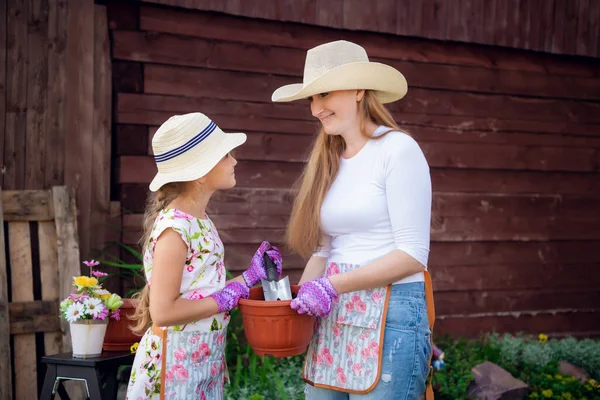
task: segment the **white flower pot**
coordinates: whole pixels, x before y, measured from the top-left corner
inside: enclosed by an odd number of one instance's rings
[[[101,356],[104,338],[108,322],[108,318],[104,320],[79,320],[70,324],[70,331],[72,342],[72,354],[74,358],[89,358]]]

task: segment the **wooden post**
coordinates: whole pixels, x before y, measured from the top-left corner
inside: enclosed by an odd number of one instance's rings
[[[0,189],[0,360],[4,360],[0,364],[0,399],[8,399],[12,398],[12,379],[10,341],[10,333],[8,300],[8,280],[4,231],[3,207],[2,206],[1,187]]]
[[[57,254],[57,233],[55,223],[51,221],[49,222],[39,222],[38,226],[40,269],[42,296],[42,300],[53,301],[58,302],[62,300],[59,296],[60,290],[58,269],[60,269]],[[61,352],[62,332],[44,332],[44,345],[45,355],[51,355]]]
[[[79,254],[79,246],[77,238],[77,232],[76,209],[73,191],[64,186],[57,186],[52,188],[57,238],[57,251],[59,271],[58,277],[59,285],[59,298],[64,299],[71,293],[73,277],[81,274]],[[63,334],[61,351],[66,352],[71,350],[71,342],[68,323],[63,319],[61,319],[61,325]]]
[[[30,226],[28,222],[9,222],[9,249],[11,272],[12,302],[25,302],[34,301]],[[26,333],[22,334],[15,334],[13,338],[14,348],[14,368],[19,372],[15,376],[15,395],[17,399],[32,399],[37,397],[37,386],[31,378],[37,376],[36,348],[35,333]]]

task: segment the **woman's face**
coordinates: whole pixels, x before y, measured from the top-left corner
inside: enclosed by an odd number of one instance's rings
[[[309,98],[312,115],[320,120],[325,132],[330,135],[339,135],[343,132],[354,128],[360,124],[359,103],[364,95],[364,90],[341,90],[318,94]]]
[[[212,191],[227,189],[233,188],[236,184],[235,173],[234,168],[238,161],[229,153],[221,159],[209,173],[204,176],[199,180],[202,186]]]

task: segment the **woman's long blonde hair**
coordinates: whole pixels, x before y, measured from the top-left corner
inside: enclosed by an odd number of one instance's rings
[[[286,234],[286,241],[289,247],[303,257],[307,258],[319,248],[321,236],[320,223],[320,213],[322,202],[338,171],[340,163],[340,158],[345,148],[345,141],[340,135],[327,135],[321,127],[303,172],[295,186],[297,192]],[[369,120],[378,125],[383,125],[396,130],[400,129],[390,113],[386,108],[377,98],[374,92],[367,90],[359,104],[359,109],[361,121],[361,132],[367,137],[372,138],[364,129],[365,124]],[[386,134],[375,137],[380,138]]]
[[[164,209],[178,197],[184,193],[187,187],[187,182],[173,182],[164,185],[155,192],[151,192],[148,198],[143,221],[143,234],[140,243],[142,250],[142,255],[144,254],[152,232],[155,221],[161,211]],[[147,282],[142,291],[132,297],[139,300],[138,304],[134,313],[131,318],[136,323],[129,328],[136,334],[143,334],[148,328],[151,321],[149,309],[149,300],[150,288]]]

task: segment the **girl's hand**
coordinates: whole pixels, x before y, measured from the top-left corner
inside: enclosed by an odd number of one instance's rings
[[[301,286],[299,290],[296,298],[292,300],[290,307],[300,314],[307,314],[319,317],[327,317],[331,311],[333,301],[338,298],[338,294],[331,282],[326,276],[306,283]]]
[[[281,276],[282,270],[282,258],[278,249],[274,247],[267,241],[263,241],[253,257],[250,266],[242,275],[247,287],[250,288],[254,286],[262,280],[260,279],[266,279],[265,263],[263,258],[265,253],[273,260],[277,268],[278,280]]]
[[[245,285],[239,282],[233,281],[228,284],[221,290],[215,293],[210,296],[215,300],[218,306],[218,312],[220,313],[232,310],[234,308],[238,305],[239,299],[242,298],[247,299],[249,295],[249,288]]]

